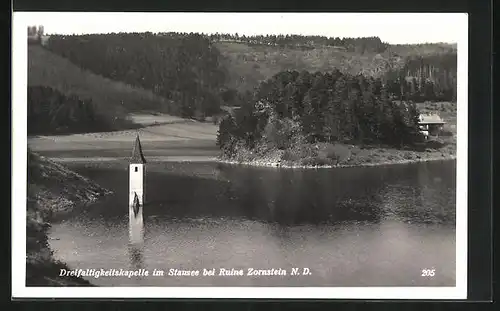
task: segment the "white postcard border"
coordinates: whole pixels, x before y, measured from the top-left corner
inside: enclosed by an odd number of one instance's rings
[[[450,287],[279,287],[27,287],[25,283],[26,275],[26,223],[27,155],[27,27],[31,25],[28,17],[35,13],[13,12],[12,28],[12,171],[12,223],[12,298],[19,298],[226,298],[268,298],[311,299],[467,299],[467,185],[468,96],[468,13],[441,13],[456,15],[461,34],[457,44],[458,49],[457,86],[457,163],[456,220],[456,287]],[[366,13],[367,17],[378,13]],[[407,13],[392,13],[399,16]]]

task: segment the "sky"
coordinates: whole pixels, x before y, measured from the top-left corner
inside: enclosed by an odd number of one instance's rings
[[[236,33],[240,35],[271,34],[286,34],[319,35],[331,37],[361,37],[378,36],[383,41],[394,44],[431,43],[441,42],[456,43],[463,34],[458,31],[465,28],[460,27],[467,18],[465,13],[126,13],[116,12],[112,13],[98,12],[14,12],[14,21],[17,14],[22,15],[22,20],[28,25],[43,25],[46,34],[72,34],[126,32],[171,32]]]

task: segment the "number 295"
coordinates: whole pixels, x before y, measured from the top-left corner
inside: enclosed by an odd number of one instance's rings
[[[421,274],[421,276],[426,277],[431,277],[435,276],[435,269],[422,269]]]

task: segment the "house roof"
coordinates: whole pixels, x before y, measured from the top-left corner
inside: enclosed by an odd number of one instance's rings
[[[147,162],[146,161],[143,154],[141,145],[139,137],[138,133],[135,142],[135,143],[130,161],[131,164],[144,164]]]
[[[236,106],[221,106],[220,108],[224,113],[229,114],[234,117],[236,110],[240,109],[242,107]]]
[[[421,114],[419,117],[419,123],[422,124],[442,124],[447,123],[443,121],[439,115],[427,115]]]

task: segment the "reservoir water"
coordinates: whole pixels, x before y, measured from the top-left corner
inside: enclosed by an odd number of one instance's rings
[[[115,193],[95,204],[79,209],[52,222],[50,235],[55,257],[65,262],[73,269],[147,269],[150,275],[141,277],[85,277],[93,283],[102,286],[408,286],[455,286],[455,227],[456,195],[455,160],[377,167],[297,170],[230,166],[214,163],[195,163],[153,162],[147,164],[146,189],[146,204],[143,209],[142,243],[131,245],[128,232],[134,230],[129,222],[128,193],[128,164],[124,162],[65,164]],[[287,275],[264,276],[218,276],[220,268],[237,270],[250,268],[265,270],[273,268],[287,270]],[[197,270],[215,270],[215,276],[168,276],[169,269]],[[163,276],[151,276],[153,269],[166,271]],[[434,270],[433,276],[421,276],[424,269]],[[291,275],[292,268],[299,268],[301,275]],[[311,272],[302,275],[304,267]]]

